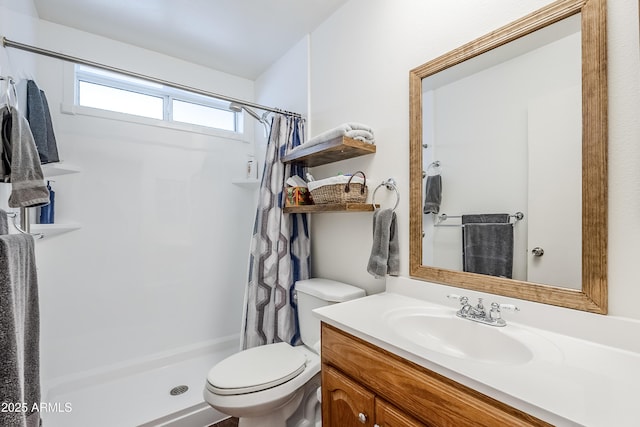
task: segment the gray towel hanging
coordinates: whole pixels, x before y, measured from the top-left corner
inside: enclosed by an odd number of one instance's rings
[[[25,404],[25,410],[15,411],[0,411],[0,426],[14,426],[37,427],[40,421],[39,412],[35,409],[40,403],[39,350],[39,312],[37,276],[34,251],[34,241],[32,236],[23,234],[0,235],[0,337],[0,353],[4,359],[0,366],[0,396],[3,402],[10,402],[18,404]]]
[[[462,250],[464,271],[500,277],[512,278],[514,237],[513,232],[513,224],[509,223],[510,218],[509,214],[478,214],[474,215],[462,215],[462,228],[463,246]]]
[[[437,174],[439,175],[427,176],[425,187],[425,200],[423,209],[423,213],[426,214],[432,213],[435,214],[439,213],[442,199],[442,182],[441,175]]]
[[[40,160],[42,164],[59,161],[56,138],[54,132],[47,100],[44,91],[40,90],[33,80],[27,80],[27,119],[36,145]]]
[[[370,256],[366,270],[376,278],[384,277],[387,274],[394,276],[399,275],[399,249],[396,217],[396,213],[391,209],[377,209],[373,215],[373,242]]]

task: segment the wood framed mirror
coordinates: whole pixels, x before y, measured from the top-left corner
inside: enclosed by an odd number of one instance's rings
[[[602,314],[607,312],[607,65],[606,38],[606,0],[560,0],[411,70],[410,75],[410,276],[414,278],[484,292]],[[425,215],[422,210],[425,193],[425,157],[423,144],[425,139],[425,104],[424,86],[427,79],[440,76],[445,72],[478,60],[482,56],[496,51],[547,29],[565,20],[578,21],[578,80],[577,93],[581,100],[577,107],[579,124],[578,169],[578,202],[582,212],[575,215],[581,223],[576,232],[579,247],[574,251],[578,260],[578,284],[572,288],[559,283],[529,281],[529,278],[507,278],[432,265],[425,262],[424,236],[434,232],[434,228],[425,227]],[[442,165],[442,199],[457,197],[447,192],[447,165]],[[462,211],[451,214],[478,213],[473,206],[463,207]],[[525,251],[530,255],[534,243],[524,241]],[[476,180],[481,173],[467,176],[468,180]],[[431,149],[438,149],[436,140]],[[526,218],[528,205],[523,209]],[[511,179],[506,175],[503,180]]]

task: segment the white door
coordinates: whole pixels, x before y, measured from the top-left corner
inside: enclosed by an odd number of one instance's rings
[[[528,131],[529,160],[528,187],[528,275],[528,281],[543,284],[554,284],[573,289],[581,289],[582,255],[582,119],[582,107],[580,86],[563,92],[543,97],[532,101],[529,108]],[[532,251],[539,252],[537,257]]]

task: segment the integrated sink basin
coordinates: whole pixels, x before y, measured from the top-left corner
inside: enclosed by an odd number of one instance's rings
[[[393,284],[387,292],[317,309],[313,312],[325,323],[408,361],[500,401],[514,406],[557,426],[638,426],[637,414],[633,411],[640,395],[640,349],[635,341],[627,339],[640,333],[640,321],[610,316],[596,324],[597,315],[586,313],[560,313],[558,308],[544,307],[523,301],[518,304],[522,309],[521,313],[502,312],[506,326],[497,327],[455,317],[460,305],[447,301],[447,289],[437,293],[433,290],[425,291],[424,299],[394,292],[395,288],[420,294],[422,283],[418,289],[407,279]]]
[[[455,311],[446,308],[432,307],[414,307],[388,311],[385,315],[384,321],[398,337],[408,341],[412,345],[449,356],[488,363],[505,364],[522,364],[530,361],[535,356],[527,342],[530,334],[514,325],[509,325],[502,327],[491,326],[456,317]]]

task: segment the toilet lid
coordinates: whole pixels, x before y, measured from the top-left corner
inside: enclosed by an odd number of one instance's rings
[[[253,348],[239,352],[221,361],[210,370],[207,377],[209,389],[216,394],[225,395],[232,395],[243,394],[258,391],[277,386],[290,380],[300,374],[305,368],[306,358],[303,353],[286,343],[277,343]]]

